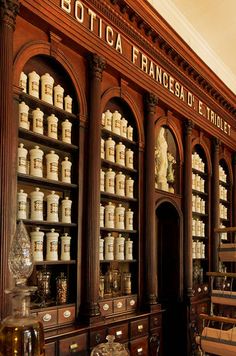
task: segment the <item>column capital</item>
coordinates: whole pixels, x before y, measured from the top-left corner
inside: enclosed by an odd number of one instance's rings
[[[213,138],[212,139],[213,146],[215,150],[219,150],[220,145],[221,143],[220,139],[219,139],[215,137]]]
[[[19,0],[0,0],[0,21],[3,22],[7,23],[8,25],[14,29],[15,29],[15,23],[16,17],[18,14],[20,5]]]
[[[148,92],[147,94],[146,92],[145,99],[145,104],[147,112],[151,114],[155,114],[155,110],[158,103],[158,97],[154,94],[150,92]]]
[[[191,135],[192,131],[193,127],[194,129],[194,124],[192,120],[189,119],[184,122],[185,132],[186,135]]]
[[[94,54],[90,54],[88,60],[89,60],[90,74],[91,76],[96,78],[100,80],[100,81],[102,80],[102,76],[103,70],[104,70],[106,66],[106,62],[104,58],[97,55],[98,54],[92,53]]]

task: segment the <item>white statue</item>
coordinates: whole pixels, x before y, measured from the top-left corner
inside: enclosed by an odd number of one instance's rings
[[[163,190],[168,191],[167,174],[168,165],[167,150],[167,142],[165,138],[165,128],[161,127],[158,135],[156,143],[155,158],[155,168],[156,184],[155,184],[157,188]]]
[[[172,183],[175,181],[174,172],[175,174],[173,166],[176,162],[176,161],[173,155],[169,152],[167,152],[168,165],[167,172],[167,181]]]

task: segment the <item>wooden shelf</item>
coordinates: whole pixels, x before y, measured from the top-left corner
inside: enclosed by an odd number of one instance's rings
[[[112,262],[125,263],[123,264],[128,263],[135,263],[138,261],[134,259],[132,260],[100,260],[100,263],[114,263]]]
[[[130,230],[120,229],[112,228],[100,227],[101,232],[102,231],[113,232],[128,233],[133,233],[131,234],[137,233],[137,230]]]
[[[17,219],[17,223],[18,222],[21,220],[22,220],[25,225],[39,225],[48,226],[53,228],[54,227],[76,227],[77,225],[76,223],[72,223],[54,222],[50,222],[43,220],[44,221],[38,220],[22,219]]]
[[[76,264],[76,260],[60,261],[62,260],[54,261],[49,261],[43,260],[45,261],[35,261],[34,264],[36,266],[43,265],[41,266],[52,265],[69,265]]]
[[[224,182],[220,180],[219,183],[220,185],[226,187],[226,188],[230,188],[230,184],[226,182]]]
[[[121,171],[125,171],[129,173],[137,173],[137,170],[136,169],[132,169],[122,165],[118,164],[114,162],[108,161],[110,160],[101,159],[102,166],[105,166],[109,168],[117,168],[117,170],[119,169]]]
[[[205,198],[208,197],[208,193],[200,191],[193,189],[192,188],[192,193],[195,195],[197,195],[205,197]]]
[[[111,137],[117,140],[115,141],[118,142],[123,142],[125,145],[128,144],[128,146],[137,146],[137,143],[134,141],[130,140],[127,138],[117,134],[104,128],[102,128],[102,133],[103,137],[107,137],[105,138]]]
[[[33,143],[36,143],[50,147],[60,150],[68,152],[72,151],[76,151],[79,149],[78,146],[72,144],[66,143],[62,141],[48,137],[48,136],[36,133],[32,131],[19,127],[19,138],[24,140],[33,141]]]
[[[124,196],[122,196],[110,193],[105,192],[101,192],[101,200],[106,201],[110,201],[111,199],[114,200],[123,201],[136,202],[139,200],[135,198],[131,198]]]
[[[205,236],[200,236],[192,235],[192,238],[195,239],[203,239],[204,240],[205,239],[206,241],[207,237]]]
[[[54,180],[47,179],[45,178],[37,177],[30,175],[19,173],[17,174],[18,178],[18,181],[22,183],[26,183],[29,185],[35,186],[36,185],[46,187],[51,187],[55,189],[61,190],[72,189],[76,189],[79,187],[75,184],[66,183]]]
[[[192,168],[192,172],[195,174],[197,174],[202,177],[205,178],[207,178],[208,174],[204,172],[198,170],[194,168]]]
[[[209,217],[208,216],[208,214],[205,214],[197,212],[192,212],[192,215],[195,216],[205,218]]]

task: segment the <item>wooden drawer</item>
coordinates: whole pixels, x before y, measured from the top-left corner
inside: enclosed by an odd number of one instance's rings
[[[73,306],[71,307],[67,307],[59,309],[58,310],[58,323],[61,324],[72,322],[75,320],[75,307]]]
[[[45,356],[55,356],[56,354],[56,342],[52,342],[45,345]]]
[[[106,329],[98,329],[94,331],[91,331],[90,336],[90,347],[93,347],[100,343],[106,342],[106,336],[107,334]]]
[[[123,324],[117,325],[113,327],[108,328],[108,334],[110,335],[114,335],[115,337],[115,341],[122,342],[124,342],[128,340],[128,322],[127,324]]]
[[[150,329],[157,328],[155,327],[160,327],[162,324],[162,315],[160,314],[154,314],[156,315],[152,315],[150,319]]]
[[[145,337],[141,338],[134,340],[130,342],[130,355],[133,356],[148,356],[148,337]]]
[[[137,306],[137,296],[131,296],[127,298],[126,301],[126,307],[127,311],[134,310],[136,310]]]
[[[60,340],[59,341],[59,356],[70,356],[71,354],[80,355],[85,355],[88,353],[86,352],[87,346],[87,334],[83,334],[79,335],[76,335],[76,336]]]
[[[148,319],[146,318],[138,320],[135,321],[132,321],[130,327],[130,332],[131,338],[134,338],[146,335],[148,332]]]
[[[157,328],[157,329],[152,330],[149,340],[149,356],[153,356],[162,355],[162,330],[161,328]]]
[[[102,316],[106,316],[111,314],[113,313],[112,302],[113,301],[101,301],[103,302],[99,302],[100,311]]]
[[[50,310],[48,311],[40,312],[38,313],[38,317],[43,324],[43,325],[45,328],[57,325],[57,310]]]
[[[126,300],[125,298],[122,298],[114,300],[113,305],[113,309],[114,313],[118,313],[125,312],[126,310]]]

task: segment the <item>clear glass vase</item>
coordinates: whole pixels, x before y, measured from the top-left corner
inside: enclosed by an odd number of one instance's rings
[[[115,336],[111,335],[107,335],[106,339],[109,341],[106,343],[102,343],[98,345],[92,350],[91,355],[92,356],[125,356],[130,355],[129,351],[127,350],[125,346],[117,342],[114,342],[115,338]]]

